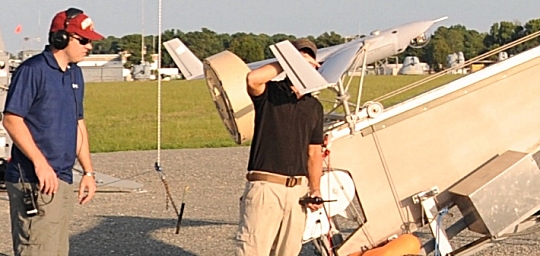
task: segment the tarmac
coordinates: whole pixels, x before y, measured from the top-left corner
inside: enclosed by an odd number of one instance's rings
[[[76,205],[70,228],[70,255],[134,255],[234,255],[234,236],[237,228],[238,218],[239,198],[243,190],[249,147],[234,147],[230,148],[202,149],[161,150],[159,159],[175,203],[178,207],[184,202],[185,208],[179,234],[175,234],[177,218],[172,206],[166,209],[166,193],[159,175],[153,168],[158,156],[158,151],[136,151],[92,154],[95,170],[122,179],[128,179],[144,184],[143,189],[138,191],[120,189],[110,186],[99,187],[97,195],[88,205]],[[505,240],[475,255],[540,255],[540,236],[536,233],[529,235]],[[9,219],[9,206],[7,200],[0,200],[0,256],[12,255]],[[452,240],[455,246],[466,244],[478,237],[471,232],[464,232]],[[306,242],[300,255],[316,255],[314,247]],[[427,230],[421,230],[416,234],[424,240],[429,236]],[[5,199],[6,193],[1,191],[0,199]]]

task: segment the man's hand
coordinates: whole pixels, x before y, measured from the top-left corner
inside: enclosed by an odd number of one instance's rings
[[[93,198],[96,191],[96,185],[95,178],[92,176],[83,176],[81,179],[78,194],[78,200],[80,204],[84,204],[88,202]]]
[[[321,65],[307,53],[301,52],[300,52],[301,54],[308,62],[309,63],[316,69],[320,68]]]
[[[324,204],[317,204],[307,203],[309,204],[305,205],[313,211],[315,211],[324,206],[322,205]],[[314,190],[310,191],[310,192],[308,196],[312,198],[318,197],[322,197],[321,196],[320,190],[316,189],[318,190]]]
[[[45,161],[46,162],[40,163],[34,163],[35,172],[37,177],[39,181],[39,190],[43,193],[49,195],[57,192],[58,188],[58,178],[56,174],[50,165]]]

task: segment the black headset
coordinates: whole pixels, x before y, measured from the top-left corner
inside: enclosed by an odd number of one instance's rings
[[[66,19],[64,25],[64,29],[49,33],[49,44],[53,46],[56,49],[61,50],[66,48],[69,42],[69,34],[66,30],[69,24],[70,20],[83,13],[83,11],[79,9],[75,8],[69,8],[69,9],[65,11],[66,17]]]

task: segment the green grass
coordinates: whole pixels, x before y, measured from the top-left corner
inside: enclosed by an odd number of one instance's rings
[[[157,148],[157,82],[117,82],[115,83],[89,83],[86,88],[85,105],[85,118],[88,127],[91,147],[91,152],[103,152],[133,150],[148,150]],[[166,149],[234,146],[234,142],[230,139],[219,117],[203,80],[197,81],[178,81],[162,82],[162,91],[161,148]]]
[[[151,150],[157,148],[157,81],[143,82],[89,83],[86,88],[85,105],[85,118],[89,132],[91,152],[105,152],[135,150]],[[188,81],[187,80],[162,82],[162,106],[161,133],[162,149],[217,147],[227,147],[236,145],[230,137],[220,119],[212,101],[204,80]],[[362,98],[362,102],[373,99],[425,77],[423,76],[366,76]],[[386,107],[418,94],[429,89],[448,82],[459,77],[448,75],[402,95],[382,101]],[[349,90],[351,97],[351,102],[355,102],[358,83],[355,76]],[[322,92],[321,98],[329,98],[334,95],[329,92]]]

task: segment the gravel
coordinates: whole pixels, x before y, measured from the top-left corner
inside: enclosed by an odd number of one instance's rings
[[[179,234],[175,234],[176,224],[175,210],[165,208],[165,191],[158,173],[153,170],[157,157],[157,151],[144,151],[101,153],[92,155],[94,166],[97,171],[119,178],[132,180],[144,184],[143,191],[124,190],[112,187],[100,187],[99,192],[91,203],[83,206],[77,204],[71,223],[70,234],[70,255],[233,255],[234,244],[233,239],[237,227],[238,217],[238,200],[243,189],[246,166],[249,150],[247,147],[201,149],[162,150],[160,161],[175,202],[179,206],[184,196],[185,211]],[[531,235],[506,239],[476,255],[536,255],[540,248],[540,238],[537,233]],[[8,201],[0,200],[0,255],[12,255],[8,208]],[[479,237],[471,232],[464,232],[452,240],[454,246],[463,245]],[[315,255],[312,244],[306,244],[303,249],[301,255]],[[424,241],[428,236],[426,229],[417,233]],[[0,198],[5,200],[6,192],[0,192]],[[460,214],[454,213],[455,218]]]

